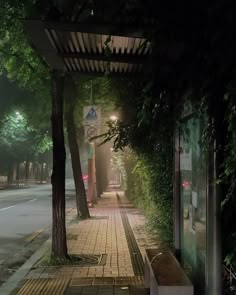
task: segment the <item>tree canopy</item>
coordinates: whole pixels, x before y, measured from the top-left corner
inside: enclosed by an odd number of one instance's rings
[[[0,137],[1,137],[0,150],[0,154],[1,172],[7,172],[9,168],[14,164],[26,161],[37,161],[40,155],[46,152],[51,149],[52,145],[51,140],[49,136],[47,131],[36,129],[30,124],[25,113],[20,110],[6,114],[1,120]]]
[[[51,148],[50,131],[50,111],[51,107],[50,98],[50,79],[49,70],[37,54],[32,48],[24,31],[23,20],[34,7],[34,1],[17,1],[6,0],[1,4],[0,11],[0,53],[1,61],[0,68],[1,76],[0,81],[1,89],[0,93],[1,119],[1,170],[5,169],[3,165],[8,160],[9,165],[15,161],[36,160],[45,152]]]
[[[23,20],[34,7],[34,1],[17,1],[6,0],[1,4],[0,11],[1,26],[0,27],[0,49],[1,63],[0,68],[1,72],[6,73],[8,78],[15,81],[20,85],[27,89],[36,95],[45,95],[49,89],[47,85],[49,86],[49,73],[47,68],[35,51],[31,47],[28,39],[24,31]]]

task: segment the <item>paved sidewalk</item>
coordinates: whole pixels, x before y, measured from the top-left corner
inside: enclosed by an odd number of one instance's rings
[[[50,294],[61,295],[59,294],[98,295],[113,295],[146,294],[143,285],[143,268],[140,273],[140,267],[143,267],[143,261],[135,261],[135,259],[144,255],[145,248],[157,248],[161,246],[158,237],[153,235],[150,237],[145,228],[146,219],[138,209],[134,208],[126,198],[122,192],[106,192],[99,200],[95,208],[90,208],[91,219],[71,222],[67,227],[67,242],[69,254],[73,254],[78,255],[84,259],[81,265],[48,267],[42,266],[38,263],[33,267],[18,287],[12,294],[26,295],[29,294]],[[70,212],[76,214],[75,208]],[[136,243],[137,249],[133,248]]]

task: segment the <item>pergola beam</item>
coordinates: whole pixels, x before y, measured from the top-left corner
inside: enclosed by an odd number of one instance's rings
[[[147,57],[141,57],[128,55],[110,55],[112,56],[106,55],[81,53],[61,53],[57,55],[61,56],[63,58],[68,58],[88,60],[99,61],[116,62],[121,63],[138,64],[142,64],[146,62],[147,62]]]
[[[57,55],[57,53],[55,49],[50,42],[50,41],[45,33],[45,31],[43,26],[43,22],[40,20],[25,20],[24,23],[24,28],[29,37],[32,47],[36,49],[46,63],[51,66],[52,69],[60,70],[64,70],[65,66],[62,59]]]
[[[127,73],[121,72],[111,72],[107,73],[99,72],[91,72],[73,71],[67,72],[72,75],[75,79],[81,77],[79,76],[94,77],[105,77],[105,76],[109,78],[117,78],[126,79],[124,78],[131,79],[141,79],[144,77],[144,73],[142,72],[125,72]]]
[[[137,26],[124,25],[120,24],[115,25],[103,24],[94,24],[88,23],[90,24],[80,23],[74,23],[58,22],[44,21],[43,24],[45,29],[50,29],[62,31],[67,32],[76,32],[87,33],[105,35],[117,36],[126,37],[140,38],[144,38],[143,32],[149,32],[153,30],[150,26],[146,27],[146,28],[142,26],[143,27],[139,29]]]

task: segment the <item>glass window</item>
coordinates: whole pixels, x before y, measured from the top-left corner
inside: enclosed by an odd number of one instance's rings
[[[202,152],[200,143],[201,133],[203,129],[199,119],[193,117],[183,123],[182,122],[180,133],[180,178],[181,218],[181,261],[184,267],[187,268],[190,273],[195,286],[199,286],[202,294],[204,294],[206,257],[206,192],[206,162],[204,158],[204,153]]]

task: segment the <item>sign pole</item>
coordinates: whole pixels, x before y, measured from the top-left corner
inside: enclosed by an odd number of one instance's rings
[[[101,120],[101,106],[91,105],[89,106],[84,106],[83,113],[83,122],[85,133],[85,140],[88,141],[92,138],[98,136],[100,132]],[[90,204],[96,201],[97,195],[96,182],[95,149],[95,142],[90,143],[90,149],[88,161],[88,200]],[[91,98],[92,96],[92,84],[91,86]]]
[[[88,199],[89,203],[93,203],[95,202],[97,198],[96,185],[96,177],[95,158],[95,143],[90,143],[90,153],[88,161]]]

